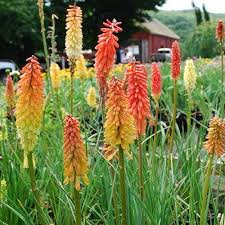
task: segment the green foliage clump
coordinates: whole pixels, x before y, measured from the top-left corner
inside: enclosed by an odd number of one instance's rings
[[[193,33],[189,36],[185,42],[185,46],[183,54],[183,58],[195,56],[198,57],[206,57],[210,58],[214,57],[219,54],[219,51],[217,42],[215,38],[215,29],[216,25],[213,23],[206,22],[196,27]]]

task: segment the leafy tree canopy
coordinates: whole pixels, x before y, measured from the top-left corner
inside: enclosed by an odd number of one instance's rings
[[[11,1],[0,0],[0,25],[1,29],[0,36],[0,57],[3,58],[20,59],[24,61],[24,58],[42,49],[39,20],[38,15],[37,0],[9,0]],[[156,6],[162,5],[166,0],[153,0],[149,1],[143,0],[87,0],[76,3],[83,8],[83,18],[84,48],[93,48],[95,45],[97,40],[97,36],[100,32],[100,28],[103,22],[106,18],[111,19],[115,18],[119,21],[123,22],[122,26],[124,31],[120,34],[121,41],[123,42],[127,40],[131,33],[137,29],[137,22],[141,22],[148,18],[149,18],[148,10],[156,10]],[[62,51],[64,49],[65,27],[65,22],[66,10],[69,4],[73,4],[75,1],[63,0],[45,0],[45,15],[46,29],[50,25],[51,19],[51,14],[56,14],[59,18],[56,24],[56,32],[58,36],[57,40],[58,44],[58,49]]]
[[[185,48],[183,52],[185,58],[186,57],[193,57],[191,56],[210,58],[214,57],[219,54],[218,44],[215,37],[215,29],[216,25],[215,23],[205,22],[195,28],[195,29],[191,36],[186,40],[185,44]]]

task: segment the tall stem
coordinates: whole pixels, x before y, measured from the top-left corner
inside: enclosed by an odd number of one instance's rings
[[[74,190],[74,201],[76,212],[76,225],[81,225],[81,208],[80,197],[79,190],[78,192],[75,188]]]
[[[190,133],[191,123],[191,104],[192,106],[191,101],[191,95],[188,91],[188,100],[187,98],[188,102],[188,106],[187,119],[187,133],[189,134]]]
[[[159,108],[158,99],[156,102],[156,111],[155,118],[154,133],[154,140],[153,144],[152,159],[152,166],[154,170],[155,161],[156,157],[155,154],[156,156],[157,139],[157,130],[158,122]]]
[[[223,46],[223,42],[221,42],[221,92],[220,107],[221,116],[223,119],[224,115],[224,88],[223,90],[224,82],[224,73],[223,75],[224,71],[224,55]]]
[[[50,72],[49,67],[50,69],[49,64],[49,58],[47,44],[45,31],[44,16],[43,4],[43,0],[38,0],[39,12],[40,22],[41,26],[41,30],[43,46],[45,58],[47,70],[47,76],[46,76],[48,83],[49,81],[49,70]]]
[[[207,167],[205,177],[203,188],[202,197],[201,207],[200,218],[200,225],[205,225],[206,215],[207,211],[208,211],[206,207],[207,199],[207,197],[209,189],[210,179],[212,171],[213,161],[214,155],[212,155],[214,154],[210,155],[207,163]]]
[[[28,157],[28,170],[30,178],[31,184],[31,186],[32,192],[36,200],[35,204],[37,209],[39,221],[41,225],[47,225],[47,223],[45,219],[44,213],[41,208],[40,200],[40,196],[36,186],[36,182],[34,166],[33,163],[33,159],[32,152],[30,152],[27,157]]]
[[[141,200],[143,200],[144,194],[144,185],[143,170],[143,157],[142,146],[141,141],[141,137],[139,134],[138,143],[138,164],[139,180],[140,192]]]
[[[170,144],[169,150],[170,156],[172,155],[173,145],[175,132],[176,116],[177,99],[177,93],[176,80],[173,80],[173,102],[174,100],[173,105],[173,110],[172,125],[172,130]]]
[[[70,85],[70,111],[72,115],[73,113],[73,106],[74,90],[74,84],[73,80],[75,67],[75,63],[73,62],[71,62],[70,65],[70,76],[71,80]]]
[[[124,153],[122,148],[120,146],[119,153],[119,161],[120,177],[120,190],[121,194],[122,208],[122,225],[127,225],[127,217],[126,202],[126,198],[125,181],[125,172],[124,157]]]
[[[119,225],[119,215],[117,205],[118,207],[117,195],[115,187],[115,183],[114,185],[113,188],[112,192],[113,190],[113,197],[112,195],[113,199],[114,212],[115,216],[115,224],[118,225]],[[114,184],[115,179],[116,175],[115,177],[115,172],[113,167],[111,165],[110,167],[112,180]]]

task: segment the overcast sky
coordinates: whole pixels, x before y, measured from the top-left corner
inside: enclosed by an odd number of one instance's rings
[[[196,6],[197,6],[201,7],[203,3],[205,4],[208,11],[212,13],[224,13],[225,15],[225,0],[194,0]],[[166,0],[166,3],[159,9],[166,10],[179,10],[192,9],[192,0]]]

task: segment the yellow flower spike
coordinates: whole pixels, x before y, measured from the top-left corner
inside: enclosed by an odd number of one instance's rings
[[[53,62],[52,62],[50,66],[50,74],[51,78],[52,86],[54,89],[59,89],[61,84],[60,68],[58,64]]]
[[[204,142],[204,148],[207,150],[208,154],[214,154],[220,157],[224,154],[225,154],[225,121],[216,116],[210,120],[207,137],[206,136],[207,141]]]
[[[94,67],[92,67],[88,69],[88,78],[91,79],[95,78],[96,76]]]
[[[136,137],[137,133],[135,126],[135,121],[133,117],[130,113],[128,104],[128,100],[122,87],[122,83],[117,78],[113,77],[110,82],[108,91],[107,96],[106,106],[107,112],[104,126],[105,130],[104,135],[105,143],[113,147],[120,145],[125,152],[130,158],[129,151],[129,145],[132,144]]]
[[[83,55],[82,54],[76,62],[75,77],[80,79],[83,80],[88,78],[88,71],[87,69],[85,60]]]
[[[188,93],[190,93],[194,90],[196,83],[196,75],[197,77],[196,73],[195,66],[192,59],[188,59],[186,62],[184,70],[184,84],[186,89]]]
[[[94,87],[90,87],[88,91],[87,97],[86,98],[87,104],[91,107],[96,107],[97,103],[96,102],[96,91]]]
[[[0,181],[0,202],[4,201],[6,198],[5,196],[7,195],[7,184],[5,180],[4,179]]]
[[[81,56],[82,44],[83,35],[82,32],[82,11],[79,6],[72,5],[71,4],[67,10],[66,27],[66,40],[65,38],[66,53],[70,62],[74,62]]]
[[[41,73],[41,68],[39,63],[36,57],[34,56],[27,59],[27,63],[22,69],[21,73],[22,73],[20,81],[18,83],[18,88],[17,93],[18,99],[16,105],[16,110],[15,114],[16,116],[16,124],[17,130],[25,156],[35,147],[42,122],[43,111],[44,97],[44,91],[43,93],[44,86],[44,82],[43,77]]]

